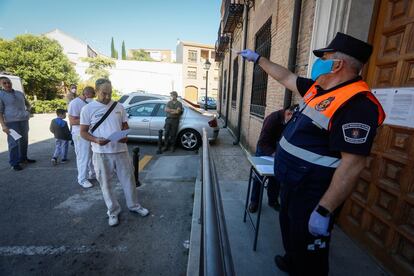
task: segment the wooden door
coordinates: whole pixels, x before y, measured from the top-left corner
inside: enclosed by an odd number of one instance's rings
[[[198,98],[198,88],[194,86],[189,86],[185,87],[185,99],[194,103],[197,104]]]
[[[379,130],[373,148],[372,153],[352,195],[345,204],[339,220],[341,227],[350,235],[370,249],[371,253],[377,258],[391,271],[399,275],[414,275],[414,129],[392,125],[384,125]],[[378,15],[373,37],[374,51],[368,67],[367,80],[371,87],[376,88],[405,87],[414,87],[414,0],[380,0],[379,4]],[[414,106],[414,94],[412,100]]]

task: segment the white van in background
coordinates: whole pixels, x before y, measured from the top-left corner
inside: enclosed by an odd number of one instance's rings
[[[24,93],[24,89],[20,77],[4,73],[5,72],[0,72],[0,77],[6,77],[10,79],[11,80],[13,89],[16,90],[20,91]]]

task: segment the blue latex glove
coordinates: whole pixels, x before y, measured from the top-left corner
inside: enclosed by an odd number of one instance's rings
[[[259,54],[249,49],[246,49],[239,52],[237,53],[240,55],[244,58],[255,63],[256,63],[259,57]]]
[[[328,228],[330,219],[330,216],[326,217],[325,217],[320,214],[315,210],[314,210],[311,215],[308,224],[308,229],[311,234],[315,236],[329,236]]]

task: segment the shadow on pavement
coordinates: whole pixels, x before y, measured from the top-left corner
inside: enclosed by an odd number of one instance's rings
[[[116,184],[118,198],[123,210],[120,216],[120,226],[110,228],[107,224],[106,210],[99,186],[96,182],[94,188],[84,189],[77,184],[76,178],[77,174],[73,146],[69,147],[69,163],[52,166],[50,160],[54,145],[54,139],[49,139],[29,145],[29,157],[37,160],[37,163],[28,165],[21,171],[17,172],[9,169],[7,152],[0,153],[0,207],[2,211],[0,217],[0,275],[88,275],[92,274],[107,275],[171,275],[171,268],[174,268],[174,275],[185,275],[187,262],[187,248],[182,244],[189,239],[194,186],[194,182],[189,179],[182,181],[176,180],[144,181],[142,186],[137,190],[141,204],[150,210],[150,216],[143,218],[127,211],[121,188]]]

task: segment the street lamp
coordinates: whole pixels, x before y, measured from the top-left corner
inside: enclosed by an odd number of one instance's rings
[[[206,88],[205,95],[205,110],[207,110],[208,100],[208,90],[207,92],[208,86],[208,72],[211,66],[211,64],[208,59],[207,59],[203,66],[206,71],[206,86],[205,90]]]

